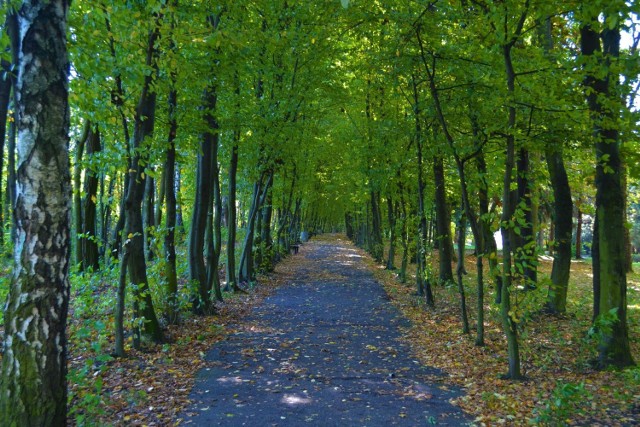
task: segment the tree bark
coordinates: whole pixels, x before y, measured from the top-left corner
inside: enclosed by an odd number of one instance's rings
[[[155,178],[146,173],[143,201],[143,223],[145,251],[148,260],[152,261],[155,256],[153,246],[152,235],[155,225],[155,214],[154,210],[155,206]],[[152,174],[154,171],[154,167],[147,165],[146,170]]]
[[[395,259],[396,237],[396,218],[395,213],[397,210],[397,201],[395,207],[391,196],[387,196],[387,213],[390,233],[389,238],[389,249],[387,259],[386,270],[395,270]]]
[[[151,340],[158,343],[163,341],[164,337],[154,309],[148,282],[144,246],[144,236],[142,212],[142,202],[146,182],[145,163],[140,149],[145,139],[152,136],[154,128],[156,104],[156,94],[152,86],[153,77],[157,70],[157,54],[156,43],[160,36],[158,22],[154,22],[154,27],[149,33],[146,56],[146,65],[155,70],[145,77],[135,115],[135,123],[129,172],[129,184],[125,202],[125,215],[126,219],[125,234],[126,239],[130,241],[128,265],[129,282],[133,285],[134,317],[145,319],[141,330],[135,327],[135,335],[142,333]],[[160,21],[160,15],[156,15],[156,21]]]
[[[226,253],[226,286],[234,292],[238,290],[236,276],[235,252],[237,224],[236,189],[236,184],[238,161],[238,144],[240,137],[239,131],[234,131],[234,139],[229,166],[228,177],[228,233]]]
[[[600,328],[601,338],[599,344],[598,364],[602,367],[613,366],[622,367],[634,364],[629,345],[627,318],[627,298],[626,257],[624,241],[625,223],[625,190],[622,185],[622,158],[620,150],[620,135],[616,125],[619,112],[614,106],[620,104],[615,88],[619,75],[612,71],[611,63],[619,57],[620,37],[619,23],[615,21],[613,26],[608,25],[610,17],[605,16],[605,27],[600,34],[591,25],[598,25],[596,16],[592,17],[592,22],[583,22],[581,29],[581,53],[587,61],[595,61],[607,71],[606,76],[594,75],[589,71],[583,83],[593,124],[597,165],[596,170],[596,215],[598,238],[598,257],[593,260],[599,264],[594,270],[594,285],[599,284],[597,315],[615,314],[615,320],[611,321],[607,328]]]
[[[437,234],[435,239],[438,243],[439,253],[439,282],[442,284],[454,281],[453,277],[452,264],[453,257],[452,248],[451,221],[449,207],[446,199],[445,182],[444,165],[442,157],[436,156],[434,159],[434,164],[433,168],[435,189],[436,225]]]
[[[81,247],[77,248],[82,251],[82,269],[92,268],[96,272],[99,268],[99,262],[98,239],[96,226],[97,210],[97,193],[99,180],[96,172],[92,168],[91,163],[85,172],[85,178],[84,189],[85,197],[83,201],[82,227],[80,231],[83,235],[81,241]],[[101,151],[101,143],[99,130],[90,129],[88,137],[86,141],[86,154],[90,163],[92,156]]]
[[[177,71],[173,69],[170,73],[170,88],[168,96],[168,118],[169,122],[168,143],[163,174],[165,179],[163,181],[166,204],[166,233],[164,237],[165,266],[167,299],[165,317],[170,324],[177,324],[179,311],[178,302],[178,287],[175,242],[176,214],[176,195],[174,182],[176,161],[176,147],[175,143],[178,128],[177,109],[178,104],[177,79]],[[175,28],[176,22],[175,15],[171,14],[171,29]],[[170,50],[175,53],[176,48],[173,38],[170,42]],[[177,5],[177,0],[173,0],[174,5]]]
[[[553,313],[564,313],[566,309],[567,294],[570,274],[573,207],[569,183],[563,160],[561,149],[548,149],[546,155],[547,165],[554,194],[554,205],[553,220],[555,227],[555,245],[554,258],[551,277],[551,282],[547,298],[547,308]]]
[[[582,211],[579,206],[577,209],[577,219],[575,243],[575,258],[578,260],[582,259],[582,237],[583,219],[583,215]]]
[[[208,127],[201,138],[200,151],[198,158],[194,204],[191,227],[189,237],[189,262],[190,278],[196,283],[196,289],[192,296],[193,309],[196,314],[203,315],[211,314],[212,310],[210,290],[208,286],[206,266],[204,261],[205,233],[207,225],[207,215],[211,206],[212,182],[212,148],[215,141],[214,125],[215,119],[212,112],[215,111],[217,100],[215,88],[210,87],[205,90],[203,101],[203,107],[205,111],[205,121]]]
[[[530,154],[528,150],[524,148],[518,149],[517,170],[517,204],[513,207],[519,210],[518,206],[523,205],[520,215],[523,221],[519,225],[520,232],[514,242],[515,262],[517,271],[521,273],[524,281],[525,289],[531,290],[537,288],[537,255],[535,239],[535,226],[534,211],[532,193],[532,180],[530,176]]]
[[[86,120],[83,127],[83,131],[81,137],[76,141],[75,160],[73,178],[73,206],[74,222],[76,235],[75,260],[80,272],[83,271],[83,260],[82,239],[81,235],[83,227],[83,220],[82,199],[81,195],[82,161],[84,154],[87,139],[88,139],[92,126],[89,120]]]
[[[427,235],[427,225],[425,209],[424,196],[425,187],[423,165],[421,111],[419,101],[419,93],[416,78],[412,76],[413,99],[414,103],[413,108],[414,109],[415,129],[414,139],[416,144],[417,157],[418,213],[419,229],[417,237],[417,268],[416,275],[417,295],[425,295],[427,306],[435,306],[435,302],[431,287],[430,279],[427,275],[426,257]]]
[[[370,240],[370,246],[369,251],[372,255],[376,263],[381,263],[383,259],[383,253],[384,251],[382,237],[382,230],[379,197],[379,193],[375,191],[370,191],[370,198],[372,217],[372,226]]]
[[[12,79],[9,77],[11,65],[8,61],[2,60],[0,63],[0,68],[5,77],[4,79],[0,79],[0,179],[3,175],[3,171],[5,162],[4,154],[7,129],[9,106],[11,98]],[[0,248],[4,248],[4,241],[5,219],[2,200],[2,193],[0,190]]]
[[[514,131],[516,127],[516,106],[510,105],[508,111],[507,128],[509,132],[505,138],[506,146],[506,153],[502,203],[503,209],[501,220],[501,232],[503,243],[503,268],[500,311],[504,330],[507,339],[508,349],[508,371],[505,377],[516,381],[523,377],[521,372],[517,324],[518,320],[516,312],[512,311],[511,298],[511,293],[514,289],[513,280],[514,275],[512,261],[512,253],[514,246],[511,242],[515,208],[511,192],[512,177],[515,166],[515,138]],[[519,28],[512,39],[502,45],[508,93],[513,96],[515,90],[515,83],[516,75],[513,65],[511,51],[522,29],[526,15],[526,11],[522,13]]]
[[[46,2],[24,2],[17,11],[20,33],[17,42],[20,51],[16,86],[18,143],[17,198],[15,207],[16,233],[14,244],[14,272],[5,310],[5,326],[0,393],[0,426],[66,426],[67,406],[67,348],[66,327],[69,298],[71,183],[69,156],[68,58],[66,44],[66,25],[69,3],[62,0],[51,0]]]

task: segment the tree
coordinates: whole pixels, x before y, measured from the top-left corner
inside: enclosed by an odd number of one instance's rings
[[[598,2],[594,5],[584,7],[581,25],[581,52],[584,58],[586,76],[583,82],[593,125],[593,134],[596,159],[596,224],[594,232],[595,247],[593,257],[594,287],[594,317],[602,337],[599,343],[598,363],[601,367],[612,366],[622,367],[634,364],[630,350],[627,321],[627,270],[625,249],[625,203],[626,191],[622,184],[623,160],[620,150],[620,137],[618,118],[620,114],[621,98],[616,88],[619,76],[614,67],[620,53],[620,11],[608,9],[606,2]],[[597,324],[601,316],[613,316],[608,325]],[[605,16],[604,25],[597,22],[600,14]]]
[[[18,76],[16,86],[18,143],[19,151],[17,174],[18,195],[15,210],[16,228],[14,273],[5,314],[4,356],[2,362],[2,383],[0,387],[0,424],[7,426],[31,425],[58,426],[66,424],[67,387],[66,353],[67,349],[66,327],[69,298],[70,226],[71,195],[68,132],[69,128],[68,79],[69,66],[66,43],[66,27],[69,2],[61,0],[23,2],[16,13],[20,30]]]
[[[125,201],[125,232],[127,256],[123,256],[123,261],[121,267],[128,270],[129,280],[134,286],[133,298],[134,316],[142,321],[142,328],[136,326],[134,344],[139,347],[140,332],[155,342],[163,342],[163,334],[155,312],[150,293],[144,249],[144,239],[142,209],[142,203],[146,180],[145,158],[143,156],[143,147],[153,135],[155,121],[156,95],[152,83],[157,71],[158,52],[156,44],[160,36],[160,23],[162,15],[155,12],[154,27],[149,31],[146,47],[146,64],[150,69],[144,78],[138,104],[135,112],[134,133],[131,146],[132,152],[130,159],[129,171],[130,181]],[[123,300],[125,296],[121,293],[119,299]]]

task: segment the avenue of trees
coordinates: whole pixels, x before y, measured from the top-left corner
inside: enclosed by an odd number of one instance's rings
[[[81,278],[115,270],[112,335],[114,356],[124,356],[128,348],[164,342],[163,327],[191,316],[216,315],[216,304],[232,293],[250,292],[260,273],[268,273],[298,242],[301,232],[341,231],[405,281],[415,281],[416,293],[436,307],[434,287],[451,282],[459,291],[461,328],[483,346],[486,305],[498,303],[509,356],[504,376],[521,380],[518,328],[531,290],[547,293],[546,304],[536,308],[550,315],[566,313],[571,260],[589,247],[593,265],[593,317],[599,336],[597,365],[622,368],[634,364],[627,324],[627,278],[640,216],[637,212],[638,151],[638,4],[622,0],[564,1],[531,0],[335,1],[216,1],[151,0],[5,1],[0,89],[1,244],[14,254],[13,276],[0,283],[0,296],[7,294],[0,388],[0,425],[62,425],[66,416],[66,331],[70,273]],[[464,247],[471,241],[477,257],[477,307],[466,306]],[[550,279],[537,274],[538,255],[545,250],[554,256]],[[585,217],[593,220],[592,230],[581,231]],[[476,310],[476,325],[469,323],[467,311]]]

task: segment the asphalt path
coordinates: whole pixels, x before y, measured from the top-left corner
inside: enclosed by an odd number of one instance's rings
[[[190,396],[194,404],[184,413],[181,425],[212,426],[216,425],[235,426],[422,426],[437,425],[448,426],[469,425],[472,421],[448,400],[459,395],[459,390],[446,385],[446,378],[436,369],[421,365],[412,355],[409,345],[401,340],[401,329],[409,323],[390,302],[383,288],[374,278],[357,250],[344,240],[322,236],[302,245],[300,252],[288,263],[287,281],[251,313],[241,329],[216,345],[206,356],[209,365],[199,373]]]

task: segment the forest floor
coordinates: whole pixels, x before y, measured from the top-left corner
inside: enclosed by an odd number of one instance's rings
[[[436,307],[427,309],[423,299],[415,295],[414,277],[404,285],[397,280],[397,271],[389,271],[376,264],[362,251],[351,246],[344,236],[320,236],[302,247],[299,254],[287,258],[279,264],[273,274],[259,278],[258,285],[247,294],[225,294],[225,302],[217,305],[217,315],[210,317],[184,317],[178,326],[167,326],[165,345],[145,345],[143,352],[127,347],[127,358],[112,359],[113,285],[117,272],[92,276],[75,289],[70,317],[69,358],[70,425],[107,426],[134,425],[165,426],[186,424],[201,398],[193,388],[202,369],[222,369],[211,358],[239,334],[254,334],[251,339],[258,339],[261,330],[253,330],[265,307],[263,303],[283,289],[305,283],[299,272],[306,267],[309,281],[318,284],[326,279],[335,284],[336,276],[307,254],[316,245],[335,245],[346,249],[345,267],[363,260],[367,268],[384,287],[388,299],[409,321],[402,330],[403,343],[381,346],[373,343],[369,349],[372,357],[394,357],[389,347],[404,348],[405,344],[411,349],[411,360],[419,360],[411,367],[432,367],[440,370],[444,376],[432,375],[440,389],[444,383],[463,392],[451,402],[464,410],[476,425],[588,425],[615,426],[640,425],[640,367],[619,371],[597,371],[590,363],[595,355],[596,339],[589,332],[591,324],[591,267],[588,261],[573,262],[567,315],[555,318],[541,313],[551,261],[541,259],[538,291],[516,293],[520,317],[520,349],[525,381],[516,382],[500,379],[506,371],[506,345],[490,286],[485,297],[485,347],[475,347],[473,329],[476,323],[475,258],[468,255],[466,262],[469,273],[464,280],[472,334],[462,334],[458,292],[455,286],[435,286]],[[628,275],[628,317],[632,351],[636,360],[640,360],[640,273]],[[240,351],[238,359],[248,363],[260,375],[272,367],[266,363],[255,365],[251,350]],[[298,343],[293,338],[272,349],[293,352]],[[244,405],[240,394],[225,403]],[[3,275],[0,291],[8,289],[8,275]],[[400,423],[407,414],[398,411],[397,419]],[[289,366],[280,368],[282,375],[287,375]],[[322,351],[332,359],[340,355]],[[283,316],[292,316],[291,306]],[[336,364],[348,362],[338,357]]]

